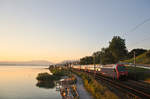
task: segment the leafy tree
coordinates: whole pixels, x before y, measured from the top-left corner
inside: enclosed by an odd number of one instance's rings
[[[138,48],[136,49],[131,50],[128,54],[128,57],[129,59],[134,57],[134,53],[135,51],[135,56],[138,56],[148,51],[145,49],[144,49],[140,48],[142,49]]]
[[[100,64],[100,61],[101,51],[96,51],[98,52],[94,52],[92,56],[95,57],[95,64]]]
[[[109,64],[116,63],[121,60],[125,60],[123,59],[127,58],[128,54],[128,52],[126,48],[125,42],[124,38],[123,40],[120,36],[114,36],[110,42],[109,43],[109,47],[105,48],[102,48],[101,51],[94,52],[92,56],[87,56],[80,59],[80,64],[93,64],[93,56],[95,60],[96,65],[97,64],[100,64],[98,63],[105,64]]]
[[[126,48],[125,41],[125,39],[123,39],[119,36],[114,36],[113,38],[109,43],[109,49],[111,53],[114,58],[114,61],[115,63],[126,58],[128,54],[127,55],[128,52]]]
[[[93,57],[91,56],[87,56],[80,59],[80,64],[82,65],[93,64]]]
[[[101,64],[109,64],[114,63],[114,58],[109,48],[102,48],[101,53]]]

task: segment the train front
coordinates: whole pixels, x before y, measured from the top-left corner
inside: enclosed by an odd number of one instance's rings
[[[128,75],[128,72],[123,64],[117,64],[116,67],[117,75],[117,79],[127,79]]]

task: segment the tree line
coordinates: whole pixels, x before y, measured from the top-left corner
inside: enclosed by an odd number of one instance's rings
[[[137,56],[142,54],[148,50],[144,49],[134,49],[130,51],[128,51],[125,43],[125,39],[123,39],[119,36],[114,36],[110,42],[109,41],[109,46],[105,48],[102,48],[101,51],[94,52],[91,56],[86,56],[80,59],[80,63],[81,65],[92,64],[113,64],[118,62],[121,61],[135,57],[134,56],[134,52],[136,53],[135,55]]]

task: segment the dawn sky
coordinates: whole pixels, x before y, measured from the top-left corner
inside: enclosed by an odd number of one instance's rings
[[[104,47],[108,46],[108,42],[113,38],[111,37],[118,35],[125,39],[126,39],[126,44],[129,50],[136,48],[143,48],[150,49],[150,22],[148,19],[150,19],[150,0],[0,0],[0,61],[17,61],[40,60],[46,60],[54,62],[58,62],[66,60],[78,59],[85,56],[90,55],[95,51],[97,51]],[[140,25],[136,30],[132,31],[137,25],[143,23],[145,24]],[[146,23],[145,20],[148,20]]]

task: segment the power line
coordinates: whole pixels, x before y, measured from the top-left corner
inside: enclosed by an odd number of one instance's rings
[[[150,21],[150,18],[147,19],[136,25],[135,26],[135,27],[130,30],[123,35],[127,35],[131,32],[134,32],[136,30],[144,24],[149,21]]]
[[[135,27],[130,30],[122,35],[125,39],[125,35],[126,36],[130,33],[135,31],[144,24],[149,21],[150,21],[150,18],[147,19],[136,25],[135,26]],[[140,40],[140,42],[136,42],[131,45],[136,45],[142,42],[143,41],[148,40],[150,37]],[[97,45],[96,48],[93,48],[92,51],[96,50],[99,45]],[[101,47],[103,45],[102,43]],[[91,52],[91,51],[90,50],[90,52]]]
[[[128,34],[133,32],[137,30],[139,28],[144,24],[145,24],[145,23],[150,21],[150,18],[147,19],[136,25],[135,26],[135,27],[128,31],[129,32],[124,33],[123,37],[126,38],[124,37],[129,35]],[[146,38],[145,38],[141,40],[134,43],[130,44],[130,46],[134,46],[146,40],[150,39],[150,37]]]
[[[130,44],[130,46],[134,46],[141,43],[142,42],[148,40],[150,40],[150,37],[146,37],[148,38],[143,39],[138,42],[138,41],[132,44]]]
[[[144,21],[137,25],[132,29],[129,31],[132,32],[134,31],[147,22],[150,21],[150,18],[145,20]]]

